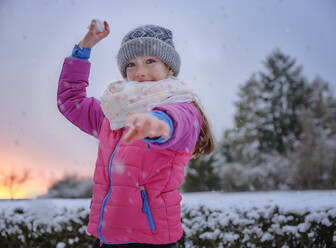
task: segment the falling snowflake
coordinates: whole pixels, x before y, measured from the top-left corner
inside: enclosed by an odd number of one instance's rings
[[[199,126],[198,121],[195,119],[193,122],[193,126],[196,128],[200,127]]]
[[[125,168],[124,164],[120,161],[116,161],[114,165],[114,171],[115,169],[116,173],[121,174],[123,174],[125,170]]]
[[[65,105],[61,104],[59,106],[61,110],[62,111],[63,111],[65,107],[63,106]]]
[[[146,176],[146,172],[143,172],[142,174],[142,178],[145,179],[147,175]]]
[[[133,200],[134,199],[130,198],[128,200],[130,204],[133,204]]]

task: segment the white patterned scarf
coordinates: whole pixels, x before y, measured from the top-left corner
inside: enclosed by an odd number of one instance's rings
[[[159,81],[148,81],[144,82],[128,81],[119,81],[109,84],[107,89],[105,90],[101,99],[101,107],[105,115],[109,120],[111,129],[114,130],[124,127],[128,116],[137,113],[148,113],[155,107],[169,103],[198,101],[198,97],[192,90],[192,89],[183,82],[174,77],[170,77]]]

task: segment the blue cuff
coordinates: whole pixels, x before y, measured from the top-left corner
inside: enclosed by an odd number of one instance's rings
[[[80,47],[76,44],[73,49],[71,58],[75,58],[83,60],[88,61],[88,60],[90,57],[91,48],[82,48]]]
[[[151,111],[150,113],[154,116],[161,120],[162,120],[168,124],[170,128],[169,134],[167,138],[159,137],[154,139],[148,138],[144,138],[144,141],[150,143],[163,143],[169,140],[171,137],[173,133],[174,128],[172,119],[166,114],[164,112],[160,111]]]

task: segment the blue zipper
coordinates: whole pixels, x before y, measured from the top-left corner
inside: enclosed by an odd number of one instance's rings
[[[121,140],[122,135],[124,128],[122,128],[121,135],[117,144],[114,150],[110,159],[109,166],[109,178],[110,184],[109,191],[105,197],[103,203],[101,211],[100,220],[99,222],[98,233],[99,236],[101,241],[105,244],[123,244],[134,243],[136,242],[118,243],[109,243],[105,241],[103,237],[101,232],[103,219],[104,211],[106,203],[111,193],[112,186],[111,179],[111,172],[112,162],[117,149]]]
[[[143,205],[142,212],[145,212],[147,214],[147,218],[150,226],[150,228],[152,231],[156,230],[156,229],[151,212],[151,211],[149,207],[148,201],[146,193],[144,186],[140,186],[142,199],[143,199]]]

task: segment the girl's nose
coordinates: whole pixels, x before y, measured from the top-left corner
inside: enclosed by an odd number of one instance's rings
[[[138,68],[136,72],[136,77],[140,79],[145,78],[146,74],[144,69],[142,68]]]

